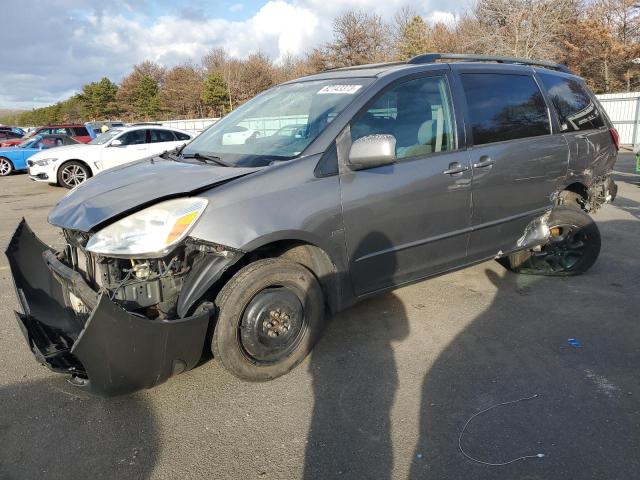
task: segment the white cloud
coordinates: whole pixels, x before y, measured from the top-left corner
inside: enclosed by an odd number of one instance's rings
[[[151,18],[149,13],[157,10],[149,1],[113,0],[109,2],[73,0],[59,0],[60,6],[53,11],[43,2],[32,0],[32,4],[13,12],[11,20],[0,29],[0,42],[6,49],[21,52],[3,63],[3,71],[0,77],[0,108],[28,108],[64,99],[84,84],[106,76],[117,82],[137,63],[149,59],[171,66],[187,61],[197,62],[212,47],[224,47],[232,56],[243,57],[260,50],[277,59],[287,54],[300,54],[330,38],[333,18],[348,8],[358,8],[381,15],[384,19],[391,20],[397,9],[406,4],[406,0],[269,0],[249,18],[243,21],[232,21],[221,18],[212,18],[200,13],[186,15],[185,11],[200,12],[197,4],[188,2],[177,9],[173,2],[166,3],[172,8],[162,10],[162,15]],[[430,20],[448,20],[454,18],[445,0],[434,0],[421,4],[417,11]],[[229,5],[228,10],[240,10],[241,2]],[[36,29],[33,24],[33,18],[40,19]]]
[[[456,21],[456,17],[453,12],[445,11],[434,11],[428,15],[427,20],[431,23],[441,23],[449,25],[453,25]]]

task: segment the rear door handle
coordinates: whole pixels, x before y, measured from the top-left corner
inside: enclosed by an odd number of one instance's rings
[[[473,164],[473,168],[484,168],[493,166],[494,162],[490,157],[484,156],[482,157],[481,157],[479,162]]]
[[[462,173],[465,171],[469,170],[469,167],[461,164],[457,162],[453,162],[449,164],[449,168],[443,172],[444,174],[451,175]]]

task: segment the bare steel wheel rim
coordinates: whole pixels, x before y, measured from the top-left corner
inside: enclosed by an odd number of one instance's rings
[[[62,178],[64,182],[68,185],[75,186],[80,184],[84,182],[87,178],[87,173],[81,166],[77,165],[69,165],[64,168],[62,172]]]
[[[272,286],[256,294],[246,307],[239,326],[238,339],[241,350],[251,361],[263,365],[276,363],[285,359],[296,350],[309,327],[302,303],[294,291],[286,287],[276,287]]]
[[[11,165],[8,160],[3,158],[4,159],[0,159],[0,176],[4,176],[8,175],[11,171]]]

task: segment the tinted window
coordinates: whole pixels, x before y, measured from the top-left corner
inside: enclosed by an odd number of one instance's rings
[[[146,143],[146,130],[142,129],[138,129],[140,130],[136,130],[128,132],[119,137],[123,145],[137,145]]]
[[[84,127],[75,127],[71,130],[73,131],[72,136],[89,136],[89,134],[86,128]]]
[[[190,136],[186,134],[179,132],[174,132],[178,140],[190,140]]]
[[[438,76],[417,79],[394,86],[372,101],[358,117],[351,123],[351,133],[353,141],[364,136],[379,134],[392,134],[396,139],[396,154],[399,159],[420,156],[443,151],[453,150],[455,146],[453,130],[453,117],[448,87],[445,77]]]
[[[489,74],[462,74],[461,77],[467,100],[474,144],[477,145],[549,134],[550,127],[546,105],[540,90],[532,77],[523,75]]]
[[[152,143],[171,142],[176,141],[172,131],[167,130],[151,129],[150,132],[150,142]]]
[[[597,106],[595,105],[586,89],[576,80],[548,74],[540,74],[541,81],[547,91],[557,113],[561,124],[562,131],[572,131],[585,130],[599,128],[605,125],[603,117]]]

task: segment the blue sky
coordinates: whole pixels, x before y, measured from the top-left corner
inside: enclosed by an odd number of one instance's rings
[[[241,58],[260,49],[275,60],[287,54],[300,54],[330,39],[332,19],[346,9],[357,8],[376,13],[390,20],[401,6],[408,5],[428,19],[451,19],[468,5],[468,0],[430,0],[418,2],[403,0],[256,0],[245,1],[227,0],[218,1],[196,0],[22,0],[18,6],[14,0],[0,0],[0,11],[12,13],[4,17],[0,29],[0,41],[4,54],[0,76],[0,108],[30,108],[46,105],[67,98],[78,91],[82,85],[105,76],[118,83],[133,65],[147,59],[155,61],[170,67],[185,62],[197,63],[209,49],[222,46],[233,56]]]

